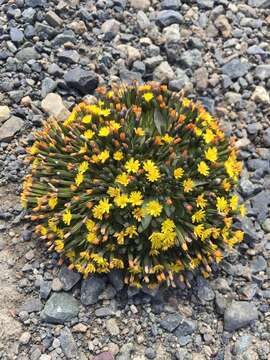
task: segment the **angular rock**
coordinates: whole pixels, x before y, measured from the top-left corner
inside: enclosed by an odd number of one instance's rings
[[[258,319],[258,312],[255,305],[245,301],[239,302],[241,301],[234,301],[226,308],[224,316],[224,329],[227,331],[232,332],[239,329],[247,326],[252,322]]]
[[[79,67],[74,68],[76,69],[69,70],[69,71],[65,73],[64,78],[68,86],[77,90],[83,94],[88,94],[94,90],[95,90],[98,85],[98,78],[96,74],[92,71],[85,70]]]
[[[150,27],[150,25],[151,25],[149,20],[145,13],[142,11],[138,11],[137,16],[137,21],[139,26],[141,30],[144,30]]]
[[[165,38],[167,43],[172,42],[179,42],[181,38],[180,35],[180,29],[178,24],[173,24],[169,26],[164,28],[162,33]]]
[[[197,323],[194,321],[189,319],[183,318],[182,319],[179,325],[175,331],[174,330],[174,335],[178,337],[180,337],[190,335],[196,331],[197,327]]]
[[[9,142],[15,135],[15,134],[21,130],[24,124],[23,120],[20,118],[15,116],[11,116],[8,120],[6,120],[2,126],[0,128],[0,142],[2,141]]]
[[[26,62],[30,60],[35,60],[39,58],[39,55],[36,50],[32,47],[27,47],[22,49],[17,52],[16,57],[19,61],[24,62]]]
[[[64,63],[71,64],[75,64],[79,62],[80,58],[80,56],[76,50],[60,50],[58,54],[59,61]]]
[[[202,59],[201,52],[197,49],[192,49],[194,50],[189,50],[184,52],[180,58],[179,62],[181,66],[182,66],[185,68],[189,68],[193,69],[202,66]]]
[[[120,334],[120,330],[117,323],[116,319],[112,318],[107,320],[106,321],[106,326],[107,330],[110,334],[112,336],[116,336]]]
[[[261,191],[260,193],[255,196],[251,198],[251,205],[255,210],[257,218],[259,222],[263,222],[267,217],[268,211],[268,207],[270,204],[270,192],[268,191]]]
[[[266,80],[270,78],[270,64],[267,64],[263,65],[258,65],[255,70],[255,77],[261,80]]]
[[[78,350],[77,345],[69,328],[66,327],[62,330],[61,330],[59,338],[61,347],[63,352],[68,359],[73,359],[78,356]]]
[[[120,23],[114,19],[109,19],[103,23],[101,27],[101,31],[106,35],[107,33],[107,39],[110,40],[112,39],[119,33],[120,29]]]
[[[181,4],[180,0],[163,0],[161,4],[161,8],[164,9],[169,10],[167,9],[174,10],[179,10],[179,9],[181,5]]]
[[[269,104],[270,103],[270,99],[269,92],[262,86],[256,86],[256,87],[251,97],[252,100],[258,103],[267,104]]]
[[[47,77],[43,79],[41,89],[41,94],[42,98],[45,98],[48,94],[53,92],[56,88],[57,87],[57,83],[52,79],[48,77]]]
[[[65,107],[62,101],[62,99],[60,95],[54,93],[50,93],[42,100],[41,105],[42,110],[46,112],[51,116],[55,117],[57,120],[62,121],[66,120],[66,119],[70,114],[70,113]]]
[[[79,273],[72,270],[69,270],[66,266],[62,266],[58,275],[59,278],[63,285],[63,289],[64,291],[68,291],[72,289],[79,281],[81,279],[81,275]]]
[[[212,9],[214,6],[214,0],[196,0],[197,3],[200,8],[207,9]]]
[[[29,313],[36,312],[38,312],[42,310],[43,306],[42,302],[37,298],[30,298],[20,307],[20,311],[25,311]]]
[[[179,314],[170,314],[166,316],[160,321],[160,325],[161,327],[169,332],[173,332],[180,324],[183,319]]]
[[[224,38],[226,38],[230,37],[232,29],[232,28],[228,20],[225,15],[219,15],[215,21],[214,23],[216,27],[222,34]]]
[[[130,3],[131,7],[136,8],[134,9],[144,10],[148,9],[150,6],[151,5],[150,0],[130,0]]]
[[[45,17],[45,19],[49,25],[51,25],[53,27],[59,27],[63,25],[63,20],[54,12],[50,10],[51,11],[48,11]]]
[[[41,313],[41,318],[46,322],[56,324],[62,324],[66,321],[68,321],[77,316],[79,310],[79,306],[77,301],[72,295],[65,293],[55,293],[51,295],[48,301],[47,301],[43,310]]]
[[[246,63],[242,63],[239,59],[234,59],[223,65],[222,70],[223,74],[227,75],[230,79],[237,79],[246,75],[250,68],[250,64]]]
[[[2,106],[0,106],[0,123],[1,123],[7,120],[10,116],[10,110],[8,106],[4,105]]]
[[[180,13],[173,10],[163,10],[159,12],[158,12],[155,20],[157,25],[162,27],[166,27],[172,24],[179,24],[183,23],[183,17]]]
[[[267,263],[263,256],[258,256],[253,260],[251,261],[250,265],[252,273],[258,273],[267,269]]]
[[[114,269],[109,272],[108,277],[110,282],[116,290],[116,291],[120,291],[123,289],[124,285],[124,276],[122,271],[118,269]]]
[[[24,34],[23,33],[20,29],[16,28],[11,28],[10,31],[10,36],[11,40],[15,43],[22,43],[24,38]]]
[[[270,128],[268,128],[264,133],[263,138],[264,144],[266,147],[270,147]]]
[[[87,279],[82,281],[81,294],[81,302],[85,305],[92,305],[98,302],[98,298],[99,296],[105,288],[106,284],[105,277],[93,275]]]
[[[173,70],[169,64],[169,63],[165,61],[161,63],[160,64],[160,65],[156,67],[153,74],[153,78],[155,81],[159,81],[163,83],[166,83],[174,78],[174,74]]]

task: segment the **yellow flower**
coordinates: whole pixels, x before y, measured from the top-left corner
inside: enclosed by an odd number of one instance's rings
[[[224,179],[221,184],[224,190],[227,192],[230,190],[231,186],[230,182],[226,179]]]
[[[64,223],[69,226],[72,218],[72,215],[69,209],[67,209],[63,214],[62,218]]]
[[[114,201],[117,206],[121,208],[122,208],[126,207],[129,201],[128,195],[124,194],[123,194],[121,195],[120,195],[114,198]]]
[[[218,211],[221,212],[221,213],[226,211],[228,207],[228,205],[227,200],[223,197],[217,197],[217,199],[216,206]]]
[[[117,176],[115,181],[118,183],[119,183],[124,186],[127,186],[129,184],[130,180],[127,173],[124,172],[122,173]]]
[[[181,167],[177,168],[174,170],[174,175],[175,179],[179,179],[183,176],[184,172],[183,168]]]
[[[246,208],[244,204],[242,204],[239,206],[239,210],[241,217],[244,217],[246,214]]]
[[[87,219],[85,223],[85,225],[89,232],[94,232],[94,231],[96,228],[96,224],[93,220],[89,219]]]
[[[148,92],[148,93],[143,94],[143,96],[142,96],[146,102],[150,102],[153,98],[154,97],[153,93]]]
[[[86,238],[89,243],[93,244],[97,244],[99,243],[99,239],[97,237],[96,233],[92,232],[90,232],[88,233]]]
[[[207,129],[205,133],[204,135],[203,133],[203,137],[206,143],[208,144],[212,142],[214,140],[215,136],[213,132],[211,131],[213,130]]]
[[[105,213],[109,214],[110,209],[112,206],[113,205],[109,203],[109,199],[105,198],[103,198],[103,199],[99,201],[99,206],[103,213],[104,215]]]
[[[84,173],[88,170],[89,166],[89,163],[87,161],[83,161],[79,166],[78,168],[78,172],[83,174]]]
[[[217,148],[215,147],[211,147],[213,148],[208,148],[205,152],[205,158],[211,162],[216,162],[218,157]]]
[[[148,161],[144,161],[143,166],[144,170],[148,172],[156,169],[157,167],[153,161],[151,160],[146,160]]]
[[[140,206],[143,202],[143,200],[142,195],[140,191],[133,191],[132,193],[131,191],[129,198],[129,202],[130,202],[132,206]]]
[[[143,216],[143,212],[141,208],[138,207],[134,209],[132,213],[134,217],[137,221],[141,221]]]
[[[197,168],[198,172],[203,175],[206,176],[210,175],[209,174],[209,168],[207,164],[203,161],[202,161],[198,164]]]
[[[77,116],[77,113],[74,109],[71,114],[69,116],[64,122],[64,126],[68,126],[69,125],[76,120]]]
[[[89,129],[84,132],[84,136],[87,140],[91,140],[93,137],[95,133],[90,129]]]
[[[75,178],[75,182],[78,187],[84,180],[84,176],[83,174],[79,172],[76,176]]]
[[[103,115],[105,117],[109,116],[111,112],[110,109],[101,109],[100,111],[100,115]]]
[[[153,182],[157,181],[160,177],[160,173],[158,169],[154,169],[156,170],[149,171],[146,175],[146,176],[148,180],[148,181]]]
[[[109,135],[110,133],[110,128],[106,126],[107,127],[102,127],[99,131],[98,135],[102,137],[105,137]]]
[[[59,251],[60,253],[62,249],[63,251],[64,246],[64,242],[61,240],[55,240],[55,251],[59,253]]]
[[[135,128],[134,130],[136,135],[139,136],[144,136],[145,135],[145,131],[140,127],[139,128]]]
[[[191,102],[192,101],[187,98],[183,98],[182,103],[183,106],[185,107],[189,107],[191,103]]]
[[[191,192],[195,186],[195,184],[193,180],[189,178],[185,180],[184,180],[183,184],[184,190],[184,192]]]
[[[194,132],[196,136],[200,137],[202,135],[203,131],[199,128],[196,126],[194,128]]]
[[[113,120],[109,122],[109,125],[110,127],[113,131],[118,130],[121,128],[121,125]]]
[[[88,114],[89,115],[85,115],[82,119],[82,122],[87,124],[90,123],[91,123],[92,119],[92,115]]]
[[[123,158],[123,153],[120,151],[116,151],[113,155],[114,160],[119,161],[121,161]]]
[[[170,143],[175,139],[168,134],[165,134],[161,139],[166,143]]]
[[[98,156],[98,158],[103,164],[110,156],[110,154],[108,150],[106,150],[102,151]]]
[[[164,233],[168,232],[172,232],[175,228],[176,227],[174,222],[172,221],[174,220],[172,220],[168,218],[169,219],[164,220],[162,223],[162,232]]]
[[[138,160],[134,160],[134,158],[132,158],[126,162],[125,167],[128,173],[137,173],[139,169],[140,165],[140,162]]]
[[[236,211],[238,207],[238,197],[237,195],[233,195],[230,200],[230,206],[232,210],[232,211]]]
[[[119,232],[118,232],[113,235],[115,238],[116,236],[117,242],[119,245],[123,245],[124,244],[125,232],[123,231]]]
[[[150,215],[156,217],[160,215],[162,211],[162,205],[157,201],[153,200],[149,202],[148,202],[145,209],[147,215]]]
[[[107,192],[111,197],[115,197],[120,195],[120,191],[121,192],[119,188],[109,187],[109,190],[108,188]]]
[[[54,196],[50,198],[48,202],[49,207],[52,209],[54,209],[58,202],[58,200],[56,196]]]
[[[130,238],[131,238],[135,235],[139,235],[138,234],[136,230],[136,226],[132,225],[130,226],[128,226],[125,230],[125,235],[129,237]]]
[[[224,220],[224,223],[228,229],[230,229],[232,225],[232,218],[230,217],[224,217],[223,222]]]
[[[198,222],[202,222],[200,221],[204,220],[205,216],[205,211],[201,209],[199,210],[192,215],[192,223]]]
[[[204,225],[202,224],[198,224],[200,225],[195,226],[193,231],[196,238],[201,237],[203,235],[204,229]]]
[[[100,206],[99,205],[95,205],[92,211],[93,216],[97,219],[102,220],[103,216],[103,212]]]
[[[207,204],[207,200],[204,198],[204,194],[199,195],[196,199],[196,203],[197,207],[201,207],[199,208],[203,209],[205,208]]]
[[[212,232],[211,228],[207,228],[209,229],[205,229],[202,234],[201,236],[201,240],[203,241],[207,239],[211,234]]]

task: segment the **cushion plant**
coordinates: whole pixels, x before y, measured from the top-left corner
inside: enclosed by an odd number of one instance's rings
[[[201,105],[168,90],[167,86],[152,83],[140,86],[118,87],[108,91],[100,87],[97,92],[99,99],[95,104],[81,103],[74,108],[70,116],[62,123],[50,118],[36,134],[36,140],[31,148],[29,158],[32,164],[31,174],[26,176],[22,196],[23,205],[31,210],[31,219],[37,221],[36,231],[46,242],[50,250],[54,250],[60,254],[61,259],[68,259],[71,268],[75,268],[86,277],[94,273],[106,273],[116,268],[123,269],[126,283],[136,286],[147,285],[151,287],[163,281],[173,287],[176,274],[184,279],[185,271],[197,268],[207,277],[211,271],[211,262],[220,262],[224,248],[232,247],[243,239],[243,231],[232,229],[233,218],[245,212],[244,205],[240,205],[237,195],[233,192],[241,171],[241,165],[237,160],[233,142],[224,135],[217,121]]]

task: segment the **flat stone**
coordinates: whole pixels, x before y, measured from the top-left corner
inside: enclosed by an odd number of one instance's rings
[[[262,271],[265,271],[267,267],[267,263],[263,256],[257,256],[255,259],[250,262],[250,265],[252,273],[258,273]]]
[[[247,326],[252,322],[258,319],[258,312],[255,305],[245,301],[234,301],[226,308],[224,316],[224,327],[226,331],[232,332],[239,329]]]
[[[24,38],[24,34],[23,34],[22,30],[21,30],[17,28],[11,28],[10,31],[10,36],[11,40],[15,43],[22,43]]]
[[[43,310],[41,313],[41,318],[46,322],[56,324],[62,324],[66,321],[68,321],[77,316],[79,309],[78,303],[76,299],[72,295],[65,293],[55,293],[51,295],[48,301],[47,301]]]
[[[39,55],[37,51],[32,47],[27,47],[18,51],[16,55],[15,56],[18,60],[22,62],[26,62],[30,60],[35,60],[39,58]]]
[[[63,25],[63,21],[55,12],[50,10],[51,11],[48,11],[45,17],[46,22],[53,27],[61,27]]]
[[[79,67],[75,67],[77,68],[70,70],[64,74],[64,79],[69,87],[77,90],[83,94],[88,94],[94,90],[95,90],[98,85],[98,78],[96,74],[92,71],[85,70]]]
[[[79,62],[80,58],[80,56],[76,50],[60,50],[58,53],[58,55],[59,61],[64,63],[71,64],[75,64]]]
[[[166,27],[172,24],[179,24],[183,23],[183,17],[179,12],[172,10],[163,10],[159,12],[158,12],[155,20],[157,25],[162,27]]]
[[[61,348],[65,356],[69,359],[73,359],[77,357],[78,355],[78,350],[77,345],[69,328],[66,327],[62,330],[61,330],[59,338],[60,342]]]
[[[15,135],[15,134],[21,130],[24,124],[23,120],[20,118],[15,116],[11,116],[8,120],[6,120],[2,126],[0,128],[0,142],[2,141],[9,142]]]
[[[267,64],[263,65],[258,65],[255,70],[255,77],[261,80],[266,80],[270,78],[270,64]]]
[[[66,120],[66,119],[70,114],[70,113],[65,107],[62,101],[62,100],[61,96],[55,93],[50,93],[42,100],[41,105],[42,110],[49,114],[51,116],[55,117],[57,120],[62,121]]]
[[[92,275],[87,279],[82,281],[81,294],[81,302],[85,305],[92,305],[98,302],[98,298],[105,288],[106,284],[105,278],[101,276]]]
[[[72,270],[69,270],[66,266],[62,266],[58,275],[59,278],[63,285],[63,289],[64,291],[68,291],[72,289],[80,280],[81,279],[81,275],[79,273]]]
[[[10,116],[10,110],[8,106],[4,105],[2,106],[0,106],[0,123],[1,123],[7,120]]]
[[[38,312],[42,310],[43,306],[42,302],[37,298],[29,298],[29,299],[25,301],[23,305],[21,306],[19,311],[25,311],[29,313],[36,312]]]
[[[178,314],[170,314],[166,316],[160,321],[160,326],[164,329],[169,332],[173,332],[180,324],[182,320],[182,316],[181,316]]]
[[[242,63],[239,59],[234,59],[223,65],[222,70],[222,72],[230,78],[233,79],[237,79],[246,75],[250,68],[250,64],[246,63]]]

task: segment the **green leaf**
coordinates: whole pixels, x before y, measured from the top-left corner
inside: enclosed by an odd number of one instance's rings
[[[155,109],[154,112],[154,123],[157,130],[160,135],[164,134],[163,133],[164,125],[165,125],[164,123],[164,119],[161,112],[157,109]]]
[[[142,231],[146,230],[150,224],[152,219],[152,216],[148,215],[147,215],[143,217],[141,223]]]

